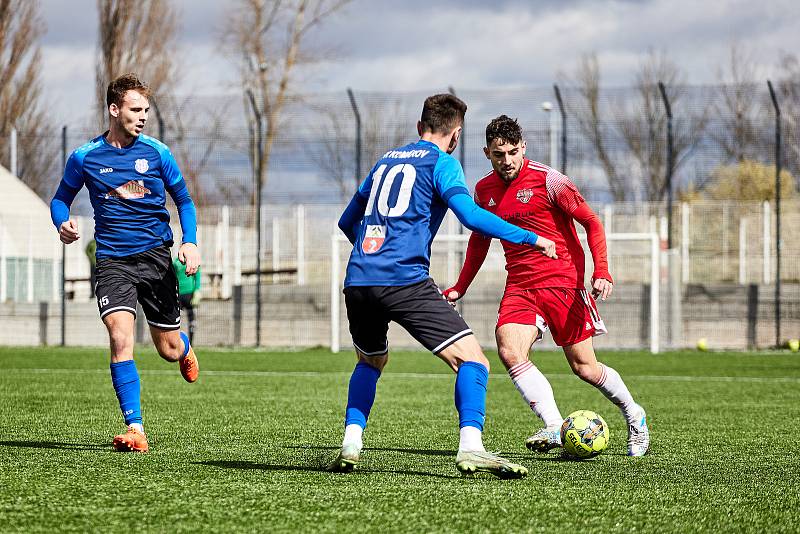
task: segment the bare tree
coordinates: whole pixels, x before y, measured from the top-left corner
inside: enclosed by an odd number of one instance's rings
[[[590,142],[595,154],[605,173],[610,192],[616,202],[626,200],[627,190],[624,176],[620,175],[608,149],[608,131],[604,121],[600,90],[600,68],[596,53],[582,55],[580,63],[572,77],[563,74],[559,76],[566,85],[571,85],[577,88],[579,95],[578,99],[567,99],[566,106],[571,116],[575,117],[581,134]]]
[[[240,69],[242,84],[252,95],[256,109],[248,114],[248,125],[252,139],[261,138],[260,150],[252,149],[252,155],[260,154],[260,162],[253,156],[252,163],[257,175],[256,179],[262,188],[265,184],[273,145],[280,126],[281,113],[285,105],[296,96],[292,83],[298,66],[312,60],[306,41],[312,29],[320,25],[333,13],[346,4],[349,0],[239,0],[237,8],[233,8],[222,37],[223,43],[236,57],[241,58]],[[261,116],[263,124],[259,135],[255,135],[257,116]],[[251,103],[246,99],[246,109],[251,109]]]
[[[626,107],[617,104],[620,131],[640,170],[646,199],[662,200],[666,197],[667,143],[667,112],[657,83],[663,83],[673,112],[673,137],[674,171],[681,165],[689,148],[697,142],[704,129],[706,120],[705,108],[699,102],[700,110],[692,113],[694,105],[686,105],[685,78],[679,67],[662,53],[651,51],[642,61],[635,77],[634,88],[637,97]]]
[[[568,99],[566,104],[571,116],[575,117],[581,134],[588,140],[606,176],[610,192],[615,201],[628,200],[634,191],[630,170],[633,162],[640,172],[644,196],[650,200],[662,200],[666,195],[667,114],[658,86],[659,81],[665,84],[674,114],[673,128],[674,170],[682,164],[689,148],[696,143],[705,127],[707,114],[704,108],[684,110],[680,104],[685,97],[683,75],[677,66],[663,54],[651,51],[642,61],[634,79],[634,99],[628,93],[622,98],[612,99],[601,95],[599,62],[595,54],[585,55],[572,77],[560,76],[566,83],[577,88],[579,99]],[[634,161],[623,161],[620,152],[629,155]]]
[[[400,111],[401,105],[398,100],[379,103],[369,101],[360,105],[360,113],[362,117],[362,141],[361,146],[362,176],[355,178],[355,131],[352,113],[349,107],[332,107],[318,110],[319,115],[327,119],[320,128],[318,148],[313,151],[313,157],[328,179],[335,183],[343,200],[349,199],[357,186],[356,181],[360,182],[369,171],[370,165],[387,150],[409,141],[408,125],[392,119],[401,115]]]
[[[57,137],[48,137],[52,125],[45,120],[44,112],[40,107],[41,83],[40,79],[41,55],[37,42],[43,31],[43,23],[39,16],[39,2],[23,0],[0,0],[0,161],[8,166],[10,133],[13,128],[18,131],[18,177],[44,199],[52,192],[54,182],[51,175],[58,148]]]
[[[179,100],[173,97],[159,99],[173,112],[168,127],[170,146],[196,205],[201,206],[213,203],[218,195],[201,180],[214,166],[214,156],[217,146],[225,140],[224,130],[225,120],[228,114],[228,105],[205,105],[196,98],[190,97]],[[202,107],[204,112],[200,114],[186,110]],[[222,198],[228,200],[223,193]]]
[[[715,127],[710,129],[710,135],[722,149],[730,160],[739,162],[755,157],[763,140],[762,136],[764,101],[758,97],[762,83],[756,83],[759,78],[757,64],[750,51],[740,43],[734,41],[729,48],[729,62],[726,69],[720,68],[717,75],[719,80],[718,95],[714,105]]]
[[[98,123],[102,129],[106,123],[105,94],[108,83],[116,77],[127,72],[136,72],[152,89],[156,99],[161,95],[166,95],[172,92],[177,74],[177,61],[175,55],[177,16],[172,6],[165,0],[98,0],[98,11],[99,47],[96,68],[96,89],[98,108]]]

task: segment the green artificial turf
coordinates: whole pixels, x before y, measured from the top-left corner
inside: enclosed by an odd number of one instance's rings
[[[353,474],[330,474],[321,470],[340,445],[347,385],[355,357],[321,350],[286,352],[200,349],[201,379],[193,385],[183,382],[175,365],[161,361],[151,349],[140,349],[137,360],[142,382],[143,415],[152,450],[148,454],[113,453],[109,441],[124,428],[109,376],[107,352],[100,349],[0,348],[0,531],[172,531],[509,532],[675,532],[706,531],[797,532],[800,509],[800,356],[793,354],[683,352],[655,356],[639,352],[603,353],[600,358],[620,372],[637,400],[647,409],[652,436],[651,454],[641,459],[625,457],[625,423],[619,412],[594,389],[571,375],[562,353],[534,353],[533,360],[549,376],[563,414],[586,408],[602,414],[611,428],[611,446],[598,458],[581,462],[560,460],[557,454],[535,455],[524,448],[524,439],[539,426],[492,354],[485,445],[529,467],[530,475],[524,480],[499,480],[487,475],[462,478],[453,466],[458,432],[453,397],[454,376],[443,363],[427,353],[395,353],[380,381],[361,462]]]

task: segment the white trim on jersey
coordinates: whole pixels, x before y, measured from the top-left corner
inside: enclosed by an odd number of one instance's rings
[[[548,166],[538,162],[529,159],[528,168],[535,170],[541,171],[546,173],[554,169]]]

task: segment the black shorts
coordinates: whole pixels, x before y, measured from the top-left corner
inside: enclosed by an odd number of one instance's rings
[[[457,311],[450,304],[431,278],[408,286],[351,286],[344,289],[345,300],[350,331],[355,348],[366,356],[379,356],[388,353],[388,341],[386,336],[389,322],[394,321],[399,324],[427,349],[436,354],[440,352],[459,339],[471,334],[471,330]]]
[[[178,285],[176,276],[172,268],[170,247],[165,244],[138,254],[119,258],[105,258],[97,260],[96,275],[96,295],[101,319],[110,313],[118,311],[127,311],[135,315],[137,299],[141,305],[149,324],[164,330],[175,330],[180,328],[180,309],[178,299]]]

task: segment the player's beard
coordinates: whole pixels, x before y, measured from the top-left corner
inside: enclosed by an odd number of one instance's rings
[[[510,175],[503,171],[502,168],[500,170],[496,169],[495,170],[502,180],[506,183],[510,183],[516,179],[519,175],[521,171],[521,164],[520,167],[516,169],[512,169]]]

